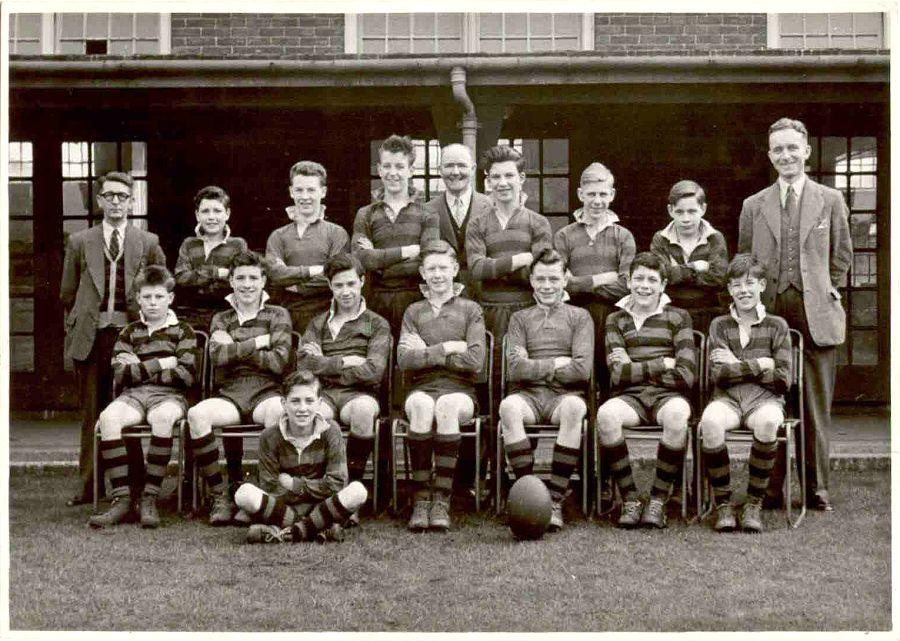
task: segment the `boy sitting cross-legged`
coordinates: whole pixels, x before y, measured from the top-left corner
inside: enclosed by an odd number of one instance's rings
[[[243,483],[235,493],[235,501],[256,523],[250,526],[247,536],[248,543],[274,543],[332,539],[341,539],[340,527],[366,500],[367,492],[362,483],[355,481],[347,485],[347,467],[344,443],[339,426],[319,413],[321,385],[317,377],[305,369],[291,374],[284,382],[283,414],[277,425],[267,428],[261,435],[259,449],[259,487],[250,483]]]
[[[733,301],[729,315],[715,317],[710,326],[710,371],[714,388],[712,400],[706,407],[700,420],[703,448],[702,454],[717,507],[716,531],[730,531],[737,527],[731,504],[730,463],[724,433],[738,427],[743,423],[753,431],[753,442],[750,454],[747,496],[740,518],[741,530],[759,533],[763,528],[760,516],[763,499],[775,460],[777,431],[784,418],[784,395],[789,388],[791,379],[791,343],[788,325],[784,319],[767,313],[759,299],[766,287],[765,266],[751,254],[738,254],[730,263],[726,273],[728,289]]]
[[[150,425],[152,434],[148,450],[146,480],[140,507],[140,518],[143,528],[154,528],[160,525],[156,502],[172,449],[172,434],[174,423],[184,417],[187,407],[183,392],[194,383],[196,375],[196,340],[194,332],[189,325],[178,320],[169,308],[174,298],[174,279],[165,267],[152,265],[146,268],[135,280],[141,320],[130,323],[122,330],[114,347],[112,365],[115,382],[121,391],[118,397],[104,409],[99,418],[101,437],[100,450],[107,465],[106,476],[112,487],[112,504],[108,512],[90,517],[89,526],[97,528],[118,524],[124,520],[132,509],[128,480],[129,471],[122,434],[123,429],[147,421]]]

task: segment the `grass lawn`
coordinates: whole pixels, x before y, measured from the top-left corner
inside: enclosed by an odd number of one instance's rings
[[[75,481],[71,473],[12,472],[10,483],[10,627],[14,630],[44,629],[257,631],[455,631],[768,630],[887,630],[890,626],[890,471],[835,473],[831,490],[838,509],[832,514],[810,513],[798,531],[787,530],[779,513],[766,513],[767,534],[715,534],[709,526],[671,521],[668,531],[619,531],[606,522],[598,525],[574,518],[565,530],[537,542],[517,543],[498,519],[471,515],[455,515],[455,529],[449,534],[410,534],[399,519],[366,520],[340,544],[245,545],[243,528],[216,529],[163,512],[163,528],[148,532],[133,524],[95,532],[85,525],[91,508],[65,508],[63,503]]]

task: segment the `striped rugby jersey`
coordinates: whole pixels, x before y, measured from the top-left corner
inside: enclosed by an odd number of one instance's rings
[[[144,321],[136,321],[128,324],[120,333],[113,349],[112,367],[115,384],[120,389],[150,384],[167,386],[179,391],[183,391],[191,387],[197,379],[197,342],[193,329],[186,323],[178,320],[170,309],[166,325],[150,334]],[[116,356],[123,353],[132,353],[142,360],[139,364],[123,364],[117,361]],[[162,370],[159,359],[175,356],[178,362],[175,368]]]
[[[233,257],[237,254],[247,250],[247,243],[242,238],[226,235],[225,241],[212,249],[208,257],[205,253],[203,237],[197,236],[185,239],[180,246],[175,268],[174,277],[182,295],[176,299],[179,306],[190,309],[198,308],[207,309],[217,309],[222,307],[222,299],[232,290],[229,281],[218,277],[218,268],[228,268]]]
[[[216,370],[215,378],[217,387],[245,376],[266,377],[280,383],[281,377],[289,361],[291,346],[291,319],[287,310],[279,306],[264,303],[256,317],[240,323],[235,309],[230,309],[216,313],[211,322],[211,335],[218,330],[223,330],[231,336],[234,342],[226,344],[210,341],[210,359]],[[270,334],[270,346],[264,349],[257,349],[255,345],[255,337]]]
[[[277,286],[290,286],[292,291],[302,295],[329,298],[331,294],[325,274],[310,276],[309,266],[314,265],[323,266],[329,258],[350,251],[349,236],[343,228],[332,222],[319,218],[307,225],[302,237],[298,236],[297,226],[293,221],[273,231],[268,237],[265,254],[270,281]]]
[[[554,246],[564,258],[572,275],[569,279],[567,289],[571,294],[580,293],[593,293],[599,298],[612,302],[616,302],[628,293],[627,282],[630,266],[636,252],[635,241],[630,231],[614,222],[619,219],[610,211],[612,222],[599,230],[592,241],[586,230],[586,225],[582,222],[574,222],[558,230],[554,238]],[[592,276],[609,271],[618,272],[618,280],[614,283],[594,288]],[[580,209],[572,215],[578,220]]]
[[[789,388],[792,377],[792,347],[788,324],[782,317],[767,314],[759,321],[751,325],[749,341],[745,347],[741,345],[739,328],[737,320],[729,314],[717,317],[711,322],[709,332],[709,350],[720,348],[727,348],[739,359],[739,363],[725,364],[717,364],[710,361],[710,377],[716,389],[725,392],[747,386],[763,387],[779,395],[785,394]],[[775,362],[775,369],[762,371],[756,359],[764,357],[772,358]]]
[[[686,258],[683,249],[677,242],[674,223],[655,233],[651,241],[650,251],[661,258],[667,264],[667,283],[666,292],[677,306],[690,308],[715,306],[727,296],[725,275],[728,267],[728,255],[726,242],[724,236],[706,221],[701,219],[701,241]],[[709,269],[704,272],[697,272],[685,264],[700,260],[709,262]]]

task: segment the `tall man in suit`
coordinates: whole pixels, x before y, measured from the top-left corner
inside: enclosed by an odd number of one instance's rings
[[[786,319],[791,327],[800,331],[804,337],[803,378],[806,456],[807,507],[830,512],[833,508],[828,493],[829,449],[827,430],[830,424],[835,375],[835,346],[845,341],[846,318],[838,287],[844,283],[852,258],[852,250],[847,207],[839,191],[812,181],[805,173],[805,163],[811,154],[806,127],[800,121],[782,118],[770,126],[768,157],[779,175],[776,183],[746,199],[740,215],[738,253],[751,253],[768,266],[769,276],[762,302],[776,314]],[[781,488],[785,470],[785,461],[781,452],[770,481],[766,503],[773,507],[782,501]]]
[[[82,421],[79,466],[80,484],[76,493],[66,504],[71,506],[89,503],[93,498],[93,463],[94,427],[100,412],[111,400],[112,367],[111,362],[113,347],[120,331],[129,322],[138,319],[139,311],[133,286],[136,277],[148,264],[165,266],[165,258],[156,235],[126,224],[133,207],[131,175],[119,172],[110,172],[100,179],[97,201],[103,213],[103,223],[71,235],[67,241],[60,292],[61,300],[66,310],[65,355],[73,359],[82,410]],[[143,459],[139,443],[129,440],[129,464],[143,470]]]
[[[456,280],[465,286],[462,296],[476,300],[478,296],[478,282],[469,280],[465,244],[466,232],[469,222],[478,216],[490,212],[492,208],[492,201],[483,194],[475,192],[473,180],[475,169],[475,163],[470,149],[463,144],[453,143],[444,147],[441,152],[440,171],[446,190],[428,202],[425,206],[439,216],[440,238],[452,246],[456,254],[461,270]]]

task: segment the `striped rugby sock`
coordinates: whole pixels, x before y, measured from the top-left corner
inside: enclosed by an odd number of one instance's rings
[[[570,481],[571,476],[578,463],[580,455],[580,448],[574,448],[563,446],[557,442],[554,447],[551,466],[551,476],[548,485],[552,499],[557,502],[561,501],[564,497]]]
[[[433,486],[435,491],[445,497],[449,496],[451,492],[459,454],[459,448],[461,441],[461,436],[458,432],[453,434],[436,434],[434,438],[434,450],[435,474]]]
[[[226,491],[226,484],[221,472],[219,461],[219,450],[213,433],[210,432],[203,436],[192,440],[196,463],[207,482],[213,495],[224,495]]]
[[[680,471],[685,449],[683,447],[677,449],[671,448],[662,442],[660,442],[657,450],[656,473],[651,493],[652,496],[666,500],[670,494],[676,477]]]
[[[725,505],[731,501],[730,457],[726,446],[724,442],[720,447],[710,450],[703,447],[702,454],[704,462],[716,505]]]
[[[173,438],[151,435],[147,456],[147,465],[144,490],[144,494],[155,496],[159,495],[162,482],[165,476],[166,470],[171,457],[173,442]]]
[[[516,479],[533,473],[534,460],[532,447],[528,438],[515,442],[504,441],[504,448],[509,462],[513,469],[514,475]]]
[[[368,437],[364,437],[351,432],[348,437],[346,450],[347,454],[348,476],[350,481],[361,480],[364,474],[366,463],[373,449],[374,440],[374,436]]]
[[[761,442],[754,437],[750,453],[748,464],[749,478],[747,492],[748,498],[762,500],[768,486],[776,455],[777,441],[766,443]]]
[[[632,472],[632,468],[627,443],[623,437],[619,442],[609,445],[604,448],[607,452],[605,460],[609,462],[612,477],[618,486],[623,500],[634,500],[637,496],[637,492]]]
[[[411,474],[414,491],[415,500],[427,500],[430,494],[429,489],[431,480],[433,439],[431,432],[416,432],[409,430],[407,437],[410,458]]]
[[[111,485],[111,498],[127,498],[130,493],[128,481],[129,468],[127,455],[123,438],[107,440],[101,440],[101,452],[106,468],[106,477]]]

